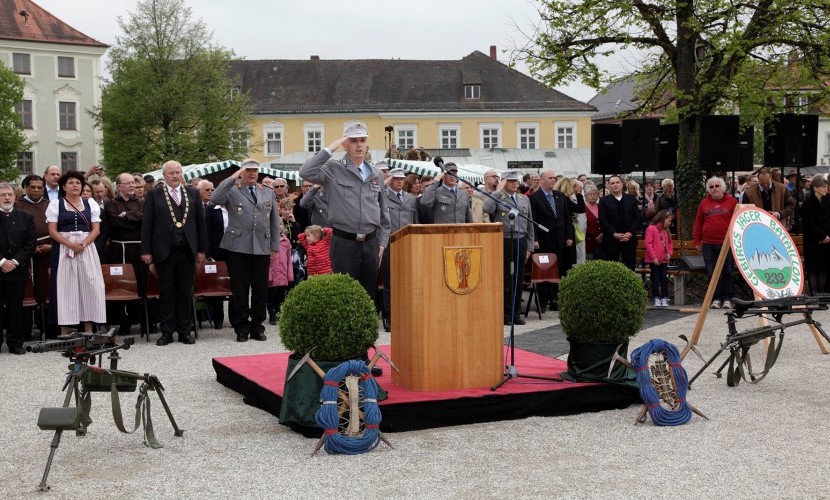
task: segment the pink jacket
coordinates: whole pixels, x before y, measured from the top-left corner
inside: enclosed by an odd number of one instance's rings
[[[292,248],[289,239],[282,233],[280,240],[279,252],[276,256],[271,258],[270,263],[268,286],[271,287],[282,286],[286,286],[294,280],[292,260]]]
[[[651,224],[647,227],[644,241],[645,253],[645,258],[646,264],[653,264],[656,259],[661,264],[668,263],[671,254],[673,250],[672,239],[668,232],[654,224]]]

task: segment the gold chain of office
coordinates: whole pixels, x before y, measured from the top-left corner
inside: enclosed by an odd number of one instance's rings
[[[189,212],[189,201],[186,190],[182,188],[182,197],[179,203],[184,203],[184,210],[183,217],[181,221],[177,221],[175,213],[172,204],[169,192],[165,185],[164,194],[165,192],[165,198],[172,220],[174,224],[177,228],[182,228],[185,224],[187,220]],[[175,188],[178,189],[182,186]],[[187,203],[184,201],[187,200]]]

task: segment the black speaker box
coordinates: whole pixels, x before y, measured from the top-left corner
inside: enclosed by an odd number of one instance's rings
[[[685,255],[681,257],[680,264],[680,268],[687,270],[696,271],[705,270],[706,268],[705,262],[703,256]]]
[[[645,118],[641,119],[623,120],[622,139],[623,148],[622,159],[624,172],[653,171],[659,170],[660,122],[658,118]]]
[[[738,115],[713,115],[702,117],[700,132],[700,168],[708,172],[737,170],[738,165],[739,119]]]
[[[807,115],[786,113],[776,115],[765,122],[764,127],[765,142],[764,147],[764,165],[770,167],[798,167],[813,166],[817,156],[818,115]]]
[[[591,173],[599,175],[612,175],[622,173],[622,127],[617,124],[592,124],[592,131],[591,162]]]
[[[818,115],[810,114],[802,115],[802,117],[803,167],[817,166],[817,162]]]
[[[657,170],[676,170],[677,166],[679,135],[679,124],[662,124],[660,127],[659,169]]]
[[[739,134],[738,143],[738,164],[737,171],[746,171],[746,172],[754,170],[754,126],[748,126]]]

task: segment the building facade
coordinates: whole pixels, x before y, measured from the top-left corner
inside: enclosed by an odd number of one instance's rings
[[[0,60],[24,80],[24,100],[15,107],[30,145],[27,151],[20,152],[17,163],[22,176],[29,173],[42,173],[48,165],[59,165],[64,170],[85,170],[88,165],[99,163],[101,132],[94,127],[93,121],[87,112],[100,104],[101,59],[108,46],[70,27],[33,2],[26,0],[0,0]]]
[[[253,108],[252,125],[252,156],[263,162],[272,162],[289,168],[296,163],[284,159],[318,151],[341,136],[345,126],[357,120],[367,126],[371,150],[385,152],[393,145],[404,152],[412,148],[424,148],[446,157],[469,157],[471,150],[497,151],[519,149],[533,152],[514,165],[487,165],[497,168],[543,168],[547,159],[557,157],[549,153],[558,149],[590,148],[590,126],[593,107],[549,88],[497,61],[493,46],[490,57],[477,51],[459,60],[422,61],[402,60],[321,60],[315,57],[305,60],[237,61],[231,63],[231,74],[241,91],[249,93]],[[494,162],[503,155],[493,155]]]

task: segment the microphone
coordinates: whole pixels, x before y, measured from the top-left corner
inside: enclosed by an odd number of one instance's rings
[[[439,169],[444,170],[443,165],[444,165],[444,161],[440,156],[436,156],[433,160],[434,165],[436,165]]]

